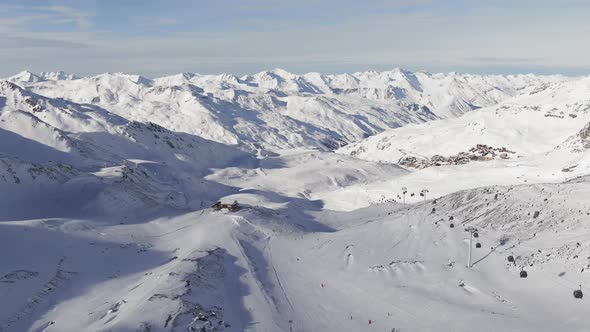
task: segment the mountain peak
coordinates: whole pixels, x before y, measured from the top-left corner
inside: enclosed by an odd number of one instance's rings
[[[8,78],[9,81],[23,82],[32,83],[41,81],[44,79],[39,76],[27,70],[26,70],[19,72],[19,73]]]
[[[43,72],[36,74],[28,70],[24,70],[15,75],[8,78],[8,80],[16,82],[30,83],[34,83],[44,81],[49,81],[68,80],[79,79],[76,75],[64,72],[64,71],[47,72]]]
[[[54,72],[41,72],[38,76],[44,80],[69,80],[78,79],[77,75],[72,74],[62,71],[56,71]]]
[[[293,78],[299,76],[297,75],[287,71],[280,68],[276,68],[269,71],[272,73],[283,78]]]
[[[110,73],[105,73],[92,77],[95,79],[122,79],[120,78],[126,79],[132,82],[133,83],[141,85],[148,86],[148,87],[153,85],[154,81],[141,75],[129,74],[128,74],[121,72],[116,72],[112,73],[108,72]]]

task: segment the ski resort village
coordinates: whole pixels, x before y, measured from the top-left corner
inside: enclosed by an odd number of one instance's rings
[[[588,36],[590,1],[510,0],[214,0],[0,0],[0,332],[590,332],[590,64]]]

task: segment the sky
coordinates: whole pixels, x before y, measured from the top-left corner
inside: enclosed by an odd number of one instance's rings
[[[590,74],[590,23],[590,1],[578,0],[283,0],[0,0],[0,77],[11,75],[23,70],[36,72],[61,70],[81,75],[90,75],[107,72],[128,72],[153,77],[184,72],[208,74],[225,72],[241,75],[278,67],[296,73],[315,71],[326,73],[352,72],[366,70],[385,70],[397,67],[434,72],[456,72],[505,74],[522,73],[581,75]]]

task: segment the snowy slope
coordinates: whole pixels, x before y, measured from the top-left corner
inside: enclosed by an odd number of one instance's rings
[[[356,208],[367,205],[383,196],[400,201],[399,193],[401,187],[412,187],[416,195],[423,187],[429,189],[433,197],[448,194],[458,190],[498,184],[505,185],[527,183],[561,182],[574,177],[588,174],[590,170],[588,162],[589,154],[585,147],[586,127],[590,119],[587,96],[590,91],[587,78],[579,78],[574,81],[558,83],[543,87],[524,95],[507,100],[497,105],[473,111],[458,118],[435,121],[390,130],[342,148],[338,152],[366,160],[403,164],[411,173],[383,182],[345,188],[329,195],[333,209],[341,205],[342,197],[355,196]],[[482,155],[470,152],[479,144],[510,151],[501,159],[501,153]],[[420,200],[420,196],[408,197],[409,201]]]
[[[278,200],[265,194],[258,194],[259,203],[234,214],[205,211],[190,213],[178,217],[157,219],[147,223],[117,225],[79,220],[55,219],[2,223],[2,251],[19,251],[18,255],[9,255],[5,262],[2,289],[12,301],[1,317],[4,330],[62,331],[89,330],[136,331],[181,331],[190,327],[232,331],[347,330],[367,330],[436,331],[442,329],[471,332],[475,324],[482,331],[519,330],[552,331],[559,327],[569,330],[582,330],[585,325],[586,300],[573,300],[572,291],[589,280],[586,271],[589,252],[587,226],[587,179],[562,184],[487,188],[465,191],[411,206],[388,204],[348,213],[320,211],[312,204],[288,200],[283,207],[272,207],[268,202]],[[478,226],[482,248],[474,249],[472,269],[466,268],[467,246],[463,225]],[[522,280],[517,274],[523,266],[530,276]],[[252,192],[232,196],[240,201],[245,195],[254,200]],[[508,254],[516,257],[516,265],[505,262]],[[37,250],[43,250],[43,259],[37,258]],[[33,242],[37,243],[34,250],[26,245]],[[96,257],[91,264],[86,257]],[[19,237],[17,244],[9,239]]]
[[[198,207],[213,201],[222,193],[231,193],[233,189],[209,183],[202,178],[214,167],[228,166],[236,163],[245,166],[256,164],[255,157],[235,147],[225,145],[188,134],[173,132],[152,123],[140,123],[126,120],[99,107],[43,97],[27,91],[10,82],[0,81],[0,148],[3,164],[0,220],[19,216],[28,218],[64,214],[69,216],[89,214],[104,215],[138,213],[147,208],[156,208],[160,204],[177,208]],[[28,202],[39,200],[36,209],[30,209]]]
[[[505,101],[496,105],[475,111],[458,118],[413,125],[387,131],[341,149],[342,153],[352,154],[363,159],[397,162],[402,157],[409,154],[421,155],[429,157],[436,154],[448,155],[464,151],[476,144],[486,144],[496,147],[505,146],[523,156],[550,151],[569,137],[584,127],[590,118],[590,109],[588,95],[590,91],[590,81],[586,78],[581,78],[574,81],[559,83],[539,88],[529,93]]]
[[[551,330],[561,328],[572,330],[583,329],[586,304],[575,302],[571,293],[579,284],[588,282],[587,267],[587,206],[572,200],[572,195],[587,195],[585,184],[544,187],[489,188],[459,193],[409,209],[394,211],[391,216],[370,218],[367,223],[334,233],[319,234],[297,242],[297,246],[287,244],[279,248],[291,253],[291,260],[279,266],[288,272],[282,274],[296,308],[313,308],[301,310],[299,327],[305,329],[367,330],[372,327],[381,330],[435,331],[439,330],[472,331],[476,325],[478,330]],[[473,269],[466,269],[467,243],[463,225],[479,226],[482,249],[474,249]],[[529,272],[529,279],[520,279],[517,274],[522,266]],[[517,256],[516,267],[505,262],[507,255]],[[454,217],[455,228],[449,228],[450,216]],[[535,210],[541,211],[540,217],[533,218]],[[302,300],[306,304],[298,307],[296,303]],[[559,316],[571,318],[560,321]],[[326,298],[335,299],[326,304]]]
[[[79,78],[63,73],[22,73],[0,82],[0,285],[0,332],[32,331],[393,331],[582,331],[587,328],[588,299],[575,300],[571,293],[581,285],[586,292],[590,262],[588,186],[590,172],[588,78],[522,75],[507,76],[413,73],[402,70],[333,75],[314,73],[299,75],[276,69],[248,76],[183,74],[153,79],[120,73]],[[430,161],[434,155],[453,157],[479,144],[512,150],[503,159],[492,149],[466,163],[432,165],[417,169],[399,159],[410,156]],[[468,239],[465,226],[478,227],[480,248],[473,248],[473,267],[467,267]],[[239,201],[239,211],[215,211],[209,207],[215,202],[229,203]],[[400,187],[408,187],[404,205]],[[519,278],[520,269],[528,271],[528,278]],[[508,254],[517,258],[514,264],[506,262]]]

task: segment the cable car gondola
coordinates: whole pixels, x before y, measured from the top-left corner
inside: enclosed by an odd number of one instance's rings
[[[528,276],[528,275],[527,271],[523,270],[521,270],[520,273],[520,278],[527,278]]]
[[[475,247],[477,248],[481,248],[482,247],[481,243],[477,242],[479,243],[476,243]]]
[[[578,289],[574,290],[573,294],[574,298],[578,299],[582,299],[583,297],[583,293],[581,289],[581,285],[580,284],[580,289]]]
[[[478,238],[479,236],[480,235],[476,232],[474,232],[473,235],[474,238]]]
[[[507,261],[513,263],[515,261],[514,256],[510,255],[507,257]]]

